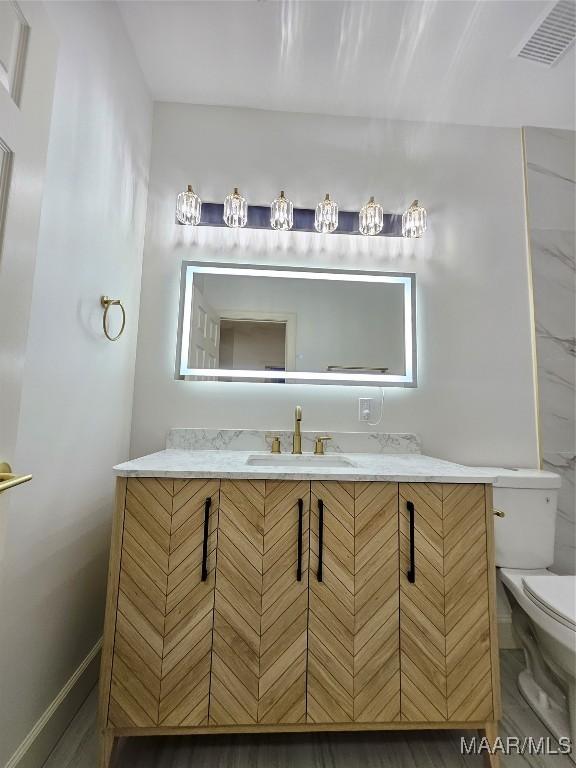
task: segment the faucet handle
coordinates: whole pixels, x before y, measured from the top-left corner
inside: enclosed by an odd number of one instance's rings
[[[317,455],[324,455],[325,451],[325,441],[331,440],[333,438],[330,436],[317,436],[315,441],[314,454]]]
[[[274,436],[272,441],[271,452],[271,453],[276,454],[280,454],[281,452],[281,444],[280,437],[278,436]]]

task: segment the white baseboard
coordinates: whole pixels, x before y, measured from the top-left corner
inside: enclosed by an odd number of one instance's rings
[[[91,650],[46,710],[41,716],[23,741],[3,768],[41,768],[85,699],[97,682],[99,673],[99,657],[102,645],[101,638]]]

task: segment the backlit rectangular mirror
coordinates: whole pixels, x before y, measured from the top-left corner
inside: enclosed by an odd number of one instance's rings
[[[176,377],[182,379],[295,383],[322,383],[387,386],[416,386],[415,275],[406,273],[361,272],[212,264],[205,262],[183,262],[182,275]]]

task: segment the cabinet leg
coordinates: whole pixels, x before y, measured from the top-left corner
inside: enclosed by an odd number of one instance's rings
[[[491,748],[494,748],[495,742],[499,735],[499,723],[496,721],[485,722],[485,728],[478,733],[481,737],[485,736],[489,743]],[[500,768],[500,757],[498,753],[484,752],[485,768]]]
[[[109,768],[111,764],[111,760],[115,741],[114,732],[111,730],[104,730],[101,732],[100,749],[100,768]]]

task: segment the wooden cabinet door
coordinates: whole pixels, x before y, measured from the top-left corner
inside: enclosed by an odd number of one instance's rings
[[[208,725],[208,718],[214,598],[217,530],[220,480],[193,480],[174,480],[169,558],[168,565],[159,715],[159,725],[167,727]]]
[[[447,719],[446,685],[443,553],[444,549],[444,538],[442,503],[442,484],[413,483],[400,485],[400,636],[401,658],[401,699],[402,719],[417,722],[440,722]],[[412,539],[414,548],[415,578],[412,584],[407,575],[410,565],[410,543]],[[413,506],[414,533],[411,538],[409,504]]]
[[[244,725],[258,723],[261,611],[264,546],[264,524],[265,480],[222,480],[221,485],[218,535],[209,721],[211,725]]]
[[[398,484],[387,482],[354,483],[355,559],[355,580],[354,673],[354,722],[379,723],[392,722],[400,719],[400,682],[398,552]]]
[[[242,480],[238,481],[222,481],[217,554],[213,650],[210,701],[210,723],[216,725],[243,725],[261,723],[291,723],[306,722],[306,666],[308,590],[309,506],[310,487],[308,482]]]
[[[164,621],[169,563],[173,481],[163,481],[151,478],[129,478],[126,487],[120,570],[113,652],[112,672],[108,711],[108,724],[114,727],[150,727],[158,724],[163,648]]]
[[[309,531],[310,484],[306,481],[267,481],[265,502],[263,572],[258,723],[306,723],[306,697]]]
[[[413,484],[400,484],[400,593],[401,701],[402,719],[413,722],[480,722],[494,719],[494,711],[491,656],[486,507],[485,487],[478,484]],[[413,566],[413,581],[406,576]],[[413,518],[412,533],[410,522],[411,514]]]
[[[354,718],[354,634],[355,628],[354,609],[354,483],[313,481],[311,485],[310,566],[308,641],[307,720],[310,723],[335,723],[352,722]]]
[[[208,713],[214,591],[214,576],[219,487],[219,480],[176,480],[156,478],[129,478],[126,487],[121,557],[108,718],[109,724],[115,727],[187,726],[208,724]],[[206,527],[206,571],[203,575],[205,521]]]
[[[456,722],[497,720],[499,716],[498,685],[493,679],[498,667],[495,626],[491,634],[490,580],[495,573],[495,566],[489,555],[488,529],[493,523],[491,504],[487,504],[484,485],[479,484],[443,484],[444,549],[444,574],[447,686],[447,709],[448,719]]]
[[[308,723],[391,722],[400,717],[399,620],[398,572],[398,485],[394,483],[344,483],[330,482],[312,482],[311,505],[311,549],[308,642]]]

